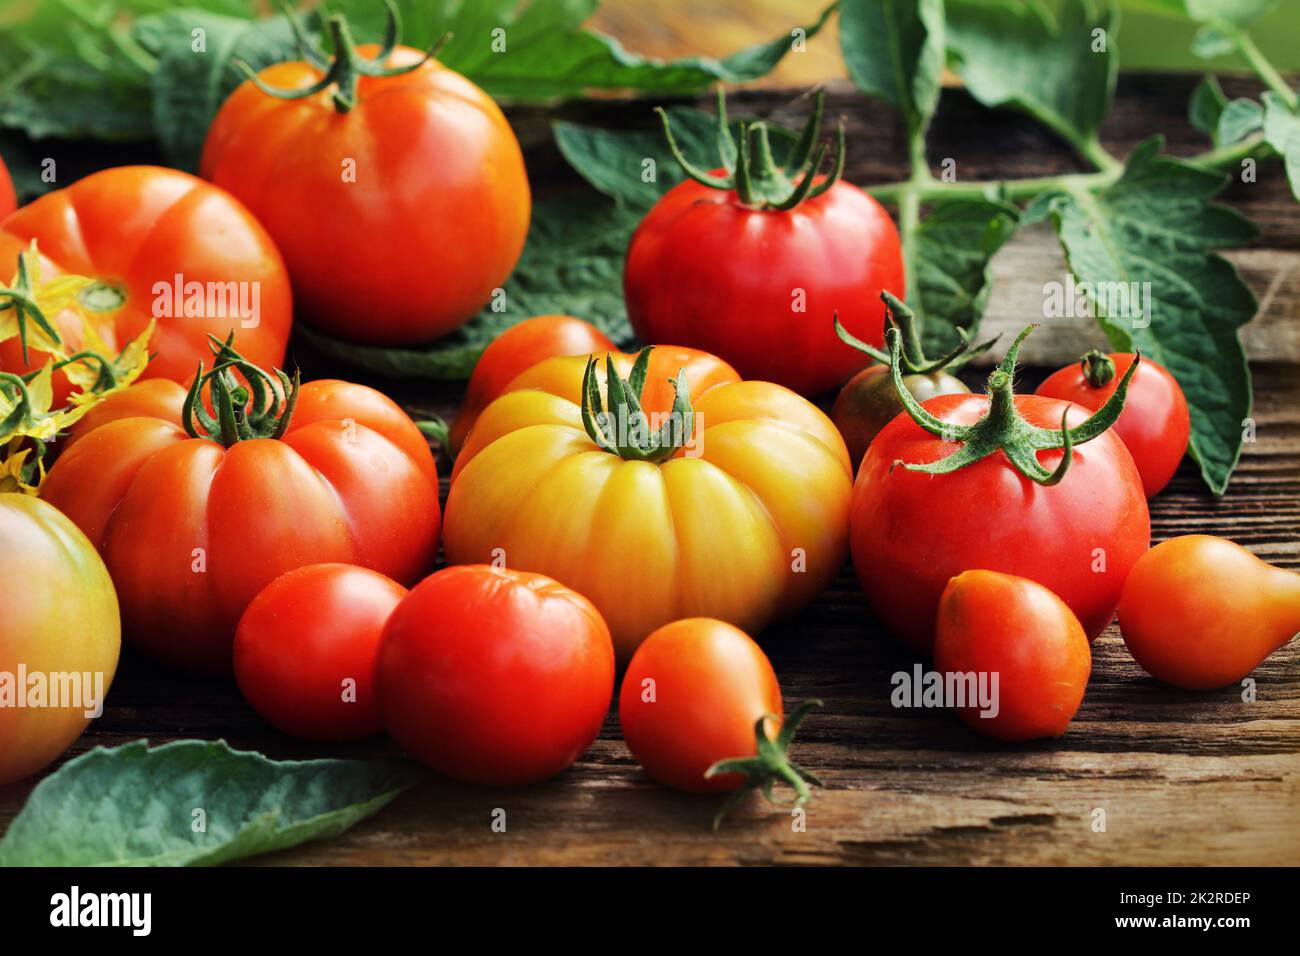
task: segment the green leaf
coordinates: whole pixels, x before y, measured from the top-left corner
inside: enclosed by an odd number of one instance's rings
[[[1278,0],[1181,0],[1187,16],[1195,21],[1205,23],[1221,22],[1238,27],[1246,26],[1276,6]]]
[[[503,311],[484,310],[457,331],[429,345],[411,348],[384,348],[361,346],[329,338],[299,325],[296,332],[327,356],[388,377],[451,380],[468,379],[481,352],[502,331],[529,316],[559,313],[576,315],[598,326],[621,345],[633,339],[622,297],[622,269],[628,241],[641,216],[635,210],[588,196],[564,196],[535,203],[528,239],[518,267],[504,286]]]
[[[985,106],[1015,108],[1026,112],[1084,152],[1094,143],[1112,97],[1119,60],[1115,42],[1119,15],[1107,3],[1100,7],[1091,0],[1064,0],[1059,27],[1042,3],[1001,1],[995,4],[965,0],[948,0],[947,44],[955,67],[970,93]]]
[[[1244,98],[1235,98],[1222,111],[1215,129],[1214,138],[1216,145],[1229,145],[1239,142],[1262,128],[1264,116],[1264,109],[1258,102]]]
[[[171,162],[181,168],[196,172],[208,128],[222,103],[246,77],[233,63],[242,59],[255,70],[299,56],[288,20],[282,16],[255,21],[192,9],[182,9],[142,18],[136,22],[135,37],[158,61],[152,80],[152,109],[156,137]],[[194,31],[203,30],[203,49],[195,50]]]
[[[1196,88],[1189,103],[1188,119],[1195,128],[1211,137],[1215,136],[1221,114],[1229,102],[1214,74],[1206,74]]]
[[[916,137],[923,134],[936,107],[941,89],[940,79],[944,63],[944,6],[942,0],[842,0],[840,7],[840,36],[842,52],[851,77],[859,89],[892,105],[902,113],[910,135]]]
[[[1264,133],[1266,141],[1276,150],[1283,159],[1293,194],[1300,201],[1300,114],[1289,106],[1277,92],[1267,91],[1262,96],[1264,107]]]
[[[1236,211],[1209,202],[1227,183],[1227,177],[1160,154],[1162,140],[1156,136],[1135,148],[1120,180],[1096,194],[1079,189],[1054,193],[1044,200],[1074,275],[1094,289],[1093,306],[1100,324],[1116,350],[1138,349],[1171,371],[1185,391],[1192,415],[1191,452],[1200,464],[1203,477],[1213,492],[1223,493],[1240,455],[1244,422],[1251,410],[1250,372],[1237,330],[1255,315],[1257,302],[1232,265],[1212,250],[1251,242],[1258,230]],[[1140,297],[1141,309],[1114,308],[1126,289]],[[1150,283],[1145,296],[1141,283]]]
[[[923,317],[923,343],[927,354],[936,355],[949,351],[961,341],[957,329],[963,329],[973,336],[986,306],[991,289],[990,265],[993,255],[1014,233],[1018,223],[1016,207],[996,201],[960,199],[936,203],[919,226],[916,237],[914,272]]]
[[[99,748],[72,760],[38,784],[0,843],[0,866],[197,865],[214,865],[337,835],[377,811],[425,775],[412,764],[395,761],[337,760],[273,761],[255,752],[234,751],[223,741],[178,740],[151,749],[143,739],[112,749]]]

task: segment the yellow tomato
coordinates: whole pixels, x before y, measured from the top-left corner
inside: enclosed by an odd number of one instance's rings
[[[105,565],[85,535],[59,511],[40,499],[17,493],[0,493],[0,785],[29,776],[48,765],[66,750],[88,725],[87,711],[96,710],[114,677],[120,648],[120,615],[115,592]]]
[[[829,418],[799,395],[773,383],[743,381],[718,358],[693,350],[663,347],[651,353],[640,404],[650,416],[673,409],[671,379],[681,370],[691,393],[694,421],[658,459],[642,460],[634,450],[602,448],[583,424],[583,383],[588,357],[555,357],[523,373],[479,416],[457,460],[447,505],[444,543],[448,563],[493,563],[549,575],[585,595],[599,608],[611,628],[620,660],[625,662],[644,637],[663,624],[686,617],[715,617],[755,634],[775,618],[793,613],[821,593],[845,561],[852,474],[844,443]],[[620,383],[634,369],[633,355],[613,355]],[[600,392],[609,392],[602,362],[593,371]]]

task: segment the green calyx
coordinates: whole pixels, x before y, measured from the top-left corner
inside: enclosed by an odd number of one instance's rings
[[[413,72],[434,57],[451,34],[444,34],[434,43],[419,61],[405,66],[387,67],[383,65],[392,53],[400,38],[400,15],[393,0],[383,0],[386,11],[386,26],[381,48],[372,59],[359,56],[346,19],[342,14],[333,14],[324,20],[318,7],[315,12],[319,28],[332,36],[333,58],[324,52],[307,33],[293,8],[286,4],[283,11],[290,24],[302,58],[324,74],[317,83],[302,89],[285,89],[274,87],[262,80],[244,60],[233,61],[261,91],[276,98],[292,100],[310,97],[333,87],[332,100],[339,113],[346,113],[356,105],[356,90],[360,77],[391,77]]]
[[[1084,376],[1090,386],[1094,388],[1100,388],[1112,381],[1116,373],[1116,367],[1114,362],[1106,353],[1094,349],[1086,353],[1080,361]]]
[[[261,438],[280,439],[288,429],[300,388],[300,375],[296,370],[292,378],[277,368],[275,374],[284,396],[282,401],[276,390],[276,381],[271,375],[247,360],[233,348],[234,332],[224,342],[209,334],[210,345],[214,354],[212,369],[205,374],[202,362],[186,397],[182,414],[182,424],[191,437],[212,440],[228,448],[242,440]],[[205,386],[216,418],[206,411],[202,397]]]
[[[822,706],[821,700],[811,700],[800,705],[784,722],[775,740],[768,738],[765,728],[766,720],[775,719],[771,714],[760,717],[755,724],[757,755],[752,757],[726,759],[713,764],[705,773],[706,778],[728,773],[740,773],[747,781],[729,797],[714,817],[712,829],[717,830],[728,812],[736,806],[752,791],[759,790],[771,804],[801,806],[811,798],[810,783],[821,788],[824,784],[812,773],[789,760],[788,751],[798,727],[813,708]],[[778,780],[786,782],[796,793],[791,800],[778,800],[772,790]]]
[[[676,395],[666,421],[655,431],[640,404],[653,345],[647,346],[638,354],[629,379],[623,380],[618,374],[611,355],[606,356],[607,408],[602,403],[594,355],[589,356],[582,383],[582,421],[587,433],[598,447],[624,459],[657,463],[667,460],[694,435],[694,414],[684,368],[672,382]]]
[[[881,298],[885,305],[888,327],[897,329],[901,342],[901,352],[898,357],[905,375],[931,374],[943,370],[953,371],[990,349],[998,337],[976,344],[969,342],[965,329],[957,328],[962,342],[950,352],[936,360],[929,360],[924,351],[916,315],[908,306],[889,291],[881,291]],[[843,342],[885,365],[891,365],[895,360],[890,353],[883,351],[856,337],[843,326],[836,313],[833,317],[834,331]]]
[[[1055,485],[1063,479],[1072,461],[1072,447],[1093,440],[1113,425],[1123,410],[1128,385],[1140,362],[1140,352],[1114,392],[1102,407],[1075,428],[1067,428],[1067,413],[1063,413],[1060,431],[1037,427],[1027,422],[1015,407],[1013,383],[1019,346],[1035,326],[1030,325],[1019,334],[1003,361],[989,376],[986,387],[990,403],[989,411],[973,425],[958,425],[941,421],[918,403],[905,386],[900,369],[902,348],[898,331],[892,328],[885,333],[894,359],[891,364],[895,391],[909,416],[922,428],[947,442],[960,443],[960,448],[944,458],[929,464],[896,463],[911,471],[933,474],[951,473],[1001,450],[1019,473],[1041,485]],[[1037,460],[1037,451],[1063,449],[1063,456],[1055,471],[1049,471]]]
[[[17,264],[17,273],[11,287],[0,284],[0,310],[12,309],[15,314],[24,363],[28,363],[28,334],[29,322],[38,326],[53,343],[62,343],[62,336],[45,315],[37,302],[31,276],[33,269],[32,260],[37,254],[34,242],[31,249],[20,252]]]
[[[717,95],[717,137],[719,156],[725,175],[717,175],[699,168],[686,159],[677,144],[667,112],[659,109],[668,146],[674,158],[689,178],[711,188],[735,191],[742,204],[755,209],[788,210],[827,191],[842,176],[845,159],[845,133],[843,123],[839,123],[836,151],[828,173],[817,183],[817,177],[828,152],[828,143],[817,143],[823,113],[824,91],[817,90],[813,112],[793,147],[785,167],[778,167],[773,156],[769,125],[762,121],[739,123],[739,141],[733,136],[727,118],[724,92],[719,88]]]

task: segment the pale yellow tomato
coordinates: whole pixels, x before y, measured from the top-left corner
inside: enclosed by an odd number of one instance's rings
[[[693,350],[661,346],[650,355],[641,405],[651,415],[670,410],[675,390],[668,383],[682,369],[692,398],[695,422],[688,439],[656,461],[601,448],[583,426],[582,401],[586,356],[550,358],[522,374],[480,414],[457,460],[447,506],[444,543],[448,563],[494,563],[549,575],[590,598],[609,624],[620,660],[626,661],[644,636],[667,622],[686,617],[715,617],[756,634],[775,618],[793,613],[821,593],[845,561],[852,476],[845,445],[830,419],[798,394],[772,383],[742,381],[721,359]],[[620,379],[632,372],[633,356],[613,355]],[[595,374],[602,395],[608,394],[603,361]]]

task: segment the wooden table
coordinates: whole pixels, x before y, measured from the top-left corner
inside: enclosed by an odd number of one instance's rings
[[[1282,649],[1255,672],[1259,699],[1244,704],[1237,688],[1195,694],[1161,686],[1130,659],[1114,626],[1094,646],[1094,673],[1082,708],[1064,739],[1021,746],[994,745],[941,712],[896,710],[889,705],[890,675],[913,661],[873,620],[848,566],[827,593],[795,621],[762,635],[789,703],[819,697],[827,706],[805,723],[796,757],[828,783],[809,809],[806,832],[793,832],[789,815],[754,799],[714,835],[708,826],[717,802],[669,792],[645,778],[621,741],[612,713],[598,741],[572,769],[546,784],[520,790],[477,789],[437,782],[422,786],[339,839],[264,858],[280,864],[729,864],[748,863],[993,864],[1300,864],[1300,641]],[[1244,335],[1254,363],[1258,441],[1247,448],[1227,496],[1215,499],[1187,463],[1151,508],[1155,539],[1197,531],[1227,535],[1282,566],[1300,567],[1300,210],[1289,197],[1277,167],[1268,167],[1258,184],[1234,186],[1225,197],[1263,226],[1257,246],[1230,254],[1261,299],[1261,314]],[[280,757],[393,753],[386,739],[324,752],[271,732],[243,702],[232,684],[181,679],[127,653],[101,719],[70,753],[138,738],[218,737]],[[1030,122],[1010,114],[990,114],[958,94],[946,97],[931,140],[932,157],[955,157],[964,177],[1039,175],[1073,168],[1071,157]],[[1104,140],[1121,153],[1155,130],[1167,131],[1174,154],[1204,148],[1182,118],[1195,77],[1125,77]],[[1042,282],[1064,277],[1059,248],[1044,230],[1021,233],[996,260],[997,282],[985,328],[1013,329],[1042,314]],[[901,135],[890,112],[837,85],[827,106],[850,121],[850,181],[874,183],[901,177]],[[1101,337],[1087,322],[1031,337],[1023,379],[1027,387]],[[376,382],[417,412],[452,413],[459,396],[455,386]],[[553,147],[542,142],[529,155],[534,179],[548,189],[574,184]],[[789,119],[792,94],[756,92],[736,96],[736,108]],[[643,122],[647,106],[576,106],[609,122]],[[0,790],[0,827],[16,814],[31,782]],[[300,345],[294,351],[309,376],[336,372]],[[507,832],[495,834],[489,825],[494,808],[507,810]],[[520,114],[520,129],[539,128],[537,114]],[[1092,828],[1097,808],[1105,810],[1105,832]]]

